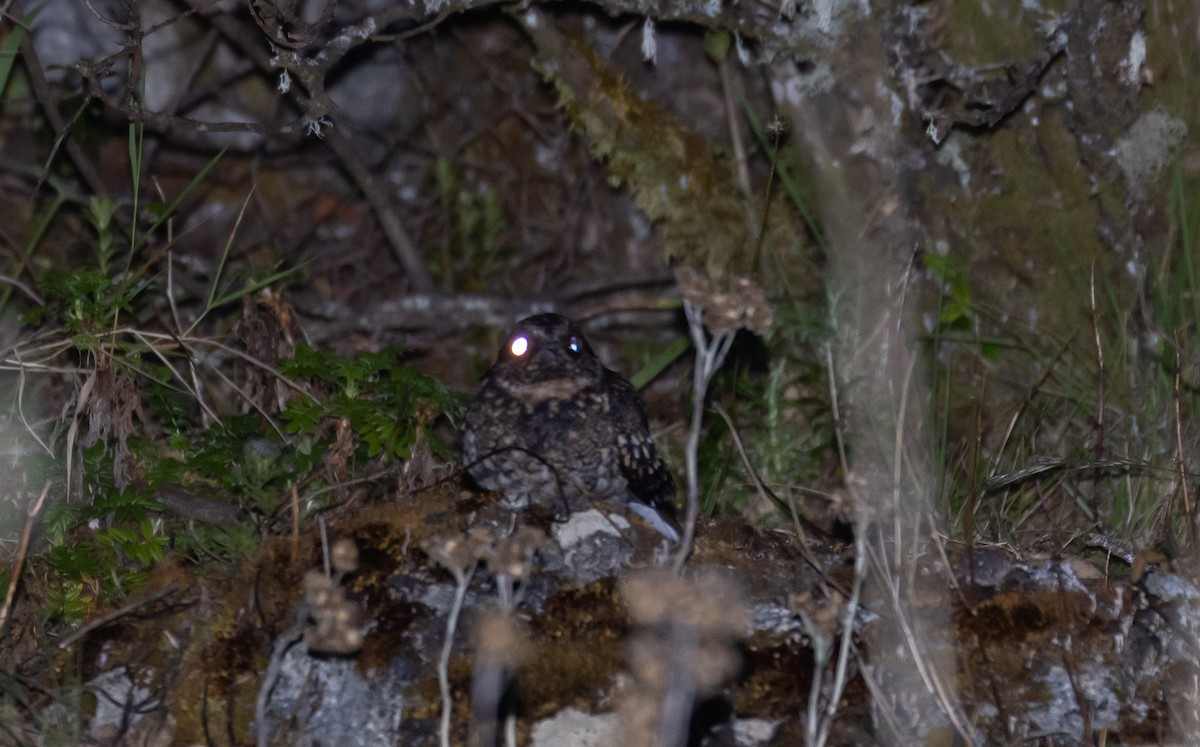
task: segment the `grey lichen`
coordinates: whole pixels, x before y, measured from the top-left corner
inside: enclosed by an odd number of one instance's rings
[[[1126,178],[1129,187],[1136,195],[1160,175],[1169,161],[1171,154],[1186,137],[1188,129],[1185,121],[1169,115],[1159,107],[1145,113],[1134,122],[1125,134],[1115,145],[1115,157]]]

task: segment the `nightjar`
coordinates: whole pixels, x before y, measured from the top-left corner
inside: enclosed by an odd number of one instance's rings
[[[551,508],[557,513],[585,510],[601,502],[627,506],[644,517],[664,535],[678,540],[678,525],[670,518],[675,488],[673,479],[651,440],[643,402],[637,390],[619,374],[605,367],[592,351],[575,321],[557,314],[539,314],[518,322],[494,365],[484,375],[482,385],[466,411],[462,453],[469,473],[482,488],[504,492],[507,503],[517,507],[534,505]]]

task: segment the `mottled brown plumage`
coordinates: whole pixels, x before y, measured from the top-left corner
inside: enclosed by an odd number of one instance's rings
[[[593,352],[575,322],[558,314],[542,314],[519,321],[468,408],[465,418],[463,453],[469,474],[484,488],[503,492],[508,503],[518,506],[533,504],[554,508],[557,512],[582,510],[601,502],[643,504],[669,515],[675,483],[652,442],[641,396],[627,380],[603,365]]]

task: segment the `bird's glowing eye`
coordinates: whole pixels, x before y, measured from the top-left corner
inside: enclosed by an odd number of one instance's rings
[[[567,343],[567,348],[570,353],[577,356],[582,350],[582,345],[580,340],[577,336],[572,336]]]
[[[528,350],[529,346],[529,342],[527,337],[523,335],[516,336],[518,337],[513,338],[510,344],[510,352],[515,357],[522,357]]]

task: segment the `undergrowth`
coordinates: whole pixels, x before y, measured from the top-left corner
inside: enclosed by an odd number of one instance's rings
[[[1027,546],[1048,540],[1053,547],[1088,548],[1092,532],[1099,532],[1136,552],[1152,547],[1172,554],[1194,543],[1198,516],[1193,485],[1200,470],[1194,455],[1197,390],[1200,386],[1200,298],[1195,289],[1200,263],[1194,238],[1200,223],[1200,180],[1186,181],[1177,168],[1171,186],[1172,243],[1155,253],[1160,259],[1135,280],[1141,290],[1130,295],[1129,284],[1102,272],[1067,274],[1082,324],[1068,335],[1014,333],[1002,317],[1003,303],[976,295],[964,268],[949,255],[926,255],[923,263],[941,289],[939,312],[929,338],[936,360],[933,409],[937,423],[931,449],[941,458],[943,511],[954,535]],[[1060,247],[1063,267],[1071,262],[1067,247]],[[1026,372],[1020,379],[1005,375],[1013,370]]]
[[[43,200],[43,215],[82,221],[90,230],[79,237],[87,263],[35,262],[44,235],[36,225],[28,239],[28,251],[5,273],[32,278],[30,297],[6,293],[0,313],[22,328],[3,353],[10,418],[5,436],[32,454],[5,500],[5,542],[15,542],[37,489],[48,482],[50,501],[34,522],[33,542],[24,549],[24,579],[40,591],[41,619],[50,625],[75,621],[138,590],[154,567],[168,558],[194,563],[228,563],[253,550],[264,535],[290,531],[294,523],[337,507],[354,485],[394,486],[399,463],[421,465],[407,474],[430,474],[449,454],[430,429],[437,420],[457,413],[463,403],[441,384],[400,363],[401,351],[394,348],[346,357],[295,343],[289,308],[273,290],[295,276],[295,268],[234,266],[231,235],[203,296],[187,295],[171,282],[172,225],[184,200],[202,185],[217,156],[172,201],[138,205],[142,132],[132,126],[128,137],[134,193],[123,203],[100,198]],[[0,600],[15,582],[8,564],[0,577]],[[32,593],[15,601],[34,603]]]
[[[775,319],[768,333],[759,341],[742,336],[723,372],[716,377],[722,392],[720,416],[710,418],[700,457],[705,511],[713,514],[744,517],[765,526],[792,526],[796,515],[828,518],[830,503],[826,494],[839,481],[826,352],[831,340],[828,300],[815,269],[827,250],[814,199],[804,186],[804,159],[785,134],[778,117],[766,124],[751,106],[743,111],[770,175],[762,193],[753,197],[754,211],[761,221],[755,254],[756,271],[770,292]]]

